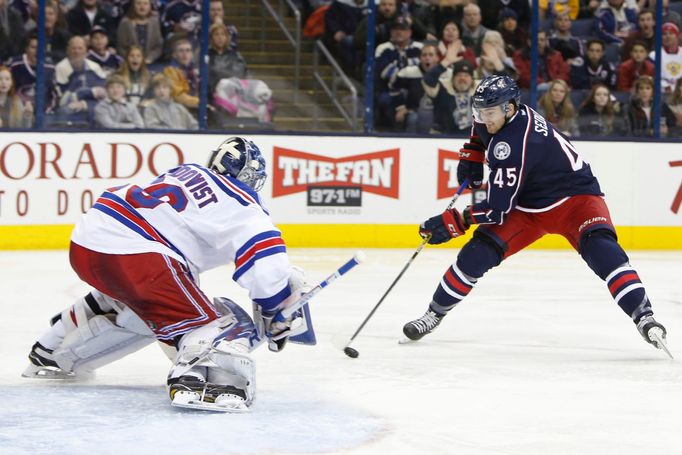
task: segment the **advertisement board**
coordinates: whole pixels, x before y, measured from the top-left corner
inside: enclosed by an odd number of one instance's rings
[[[415,226],[426,218],[442,211],[456,190],[457,151],[464,139],[253,135],[248,137],[256,142],[266,158],[269,178],[261,194],[276,224],[282,229],[289,244],[297,246],[340,246],[411,247],[420,240],[414,238]],[[224,136],[199,134],[57,133],[0,133],[0,248],[50,248],[67,246],[70,229],[104,189],[130,182],[144,185],[157,175],[183,162],[205,163],[211,150],[219,145]],[[600,142],[575,142],[576,148],[598,178],[621,238],[636,248],[682,248],[682,147],[672,143]],[[466,191],[458,203],[460,210],[485,194]],[[545,247],[565,247],[565,242],[550,241],[539,244]]]

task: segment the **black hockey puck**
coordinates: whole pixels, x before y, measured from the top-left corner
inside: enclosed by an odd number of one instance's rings
[[[359,356],[359,352],[353,348],[349,347],[345,347],[343,351],[347,356],[352,358],[356,358]]]

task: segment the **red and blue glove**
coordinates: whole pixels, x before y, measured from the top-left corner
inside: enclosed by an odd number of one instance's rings
[[[465,143],[463,147],[459,151],[460,158],[457,170],[457,177],[460,184],[466,179],[469,179],[469,187],[473,189],[480,188],[482,184],[484,175],[483,165],[485,160],[485,150],[483,144],[477,136],[472,136],[469,142]]]
[[[455,209],[448,209],[440,215],[432,217],[422,223],[419,229],[419,233],[422,238],[428,238],[428,244],[439,244],[444,243],[452,239],[464,234],[471,224],[467,219],[468,217],[461,214]]]

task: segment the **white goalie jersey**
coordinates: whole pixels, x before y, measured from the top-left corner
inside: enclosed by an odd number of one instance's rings
[[[236,264],[233,279],[249,291],[251,298],[267,310],[275,307],[289,295],[288,279],[291,273],[291,268],[280,231],[275,227],[255,192],[232,177],[219,175],[198,164],[184,164],[161,175],[144,188],[130,184],[109,189],[104,192],[76,226],[71,239],[74,243],[94,251],[110,254],[132,254],[154,252],[169,256],[186,264],[195,276],[199,273],[232,262]]]

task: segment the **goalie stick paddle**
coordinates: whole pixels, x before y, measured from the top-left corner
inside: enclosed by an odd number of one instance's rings
[[[323,289],[342,276],[360,263],[364,261],[365,257],[363,251],[358,251],[353,257],[326,278],[319,283],[309,291],[301,296],[297,301],[285,309],[281,310],[281,314],[286,318],[290,316],[305,305]],[[188,371],[195,365],[206,358],[214,348],[212,344],[208,349],[195,357],[189,361],[184,363],[183,368],[179,374],[176,370],[176,375],[180,376]],[[252,350],[259,346],[260,342],[252,347]]]
[[[350,346],[354,340],[374,314],[378,308],[396,284],[402,277],[411,264],[428,242],[430,238],[428,235],[422,242],[405,265],[398,275],[391,284],[368,315],[350,338],[343,350],[346,355],[352,358],[356,358],[359,356],[359,352]],[[451,209],[465,188],[468,187],[469,179],[465,179],[461,184],[445,210]]]

